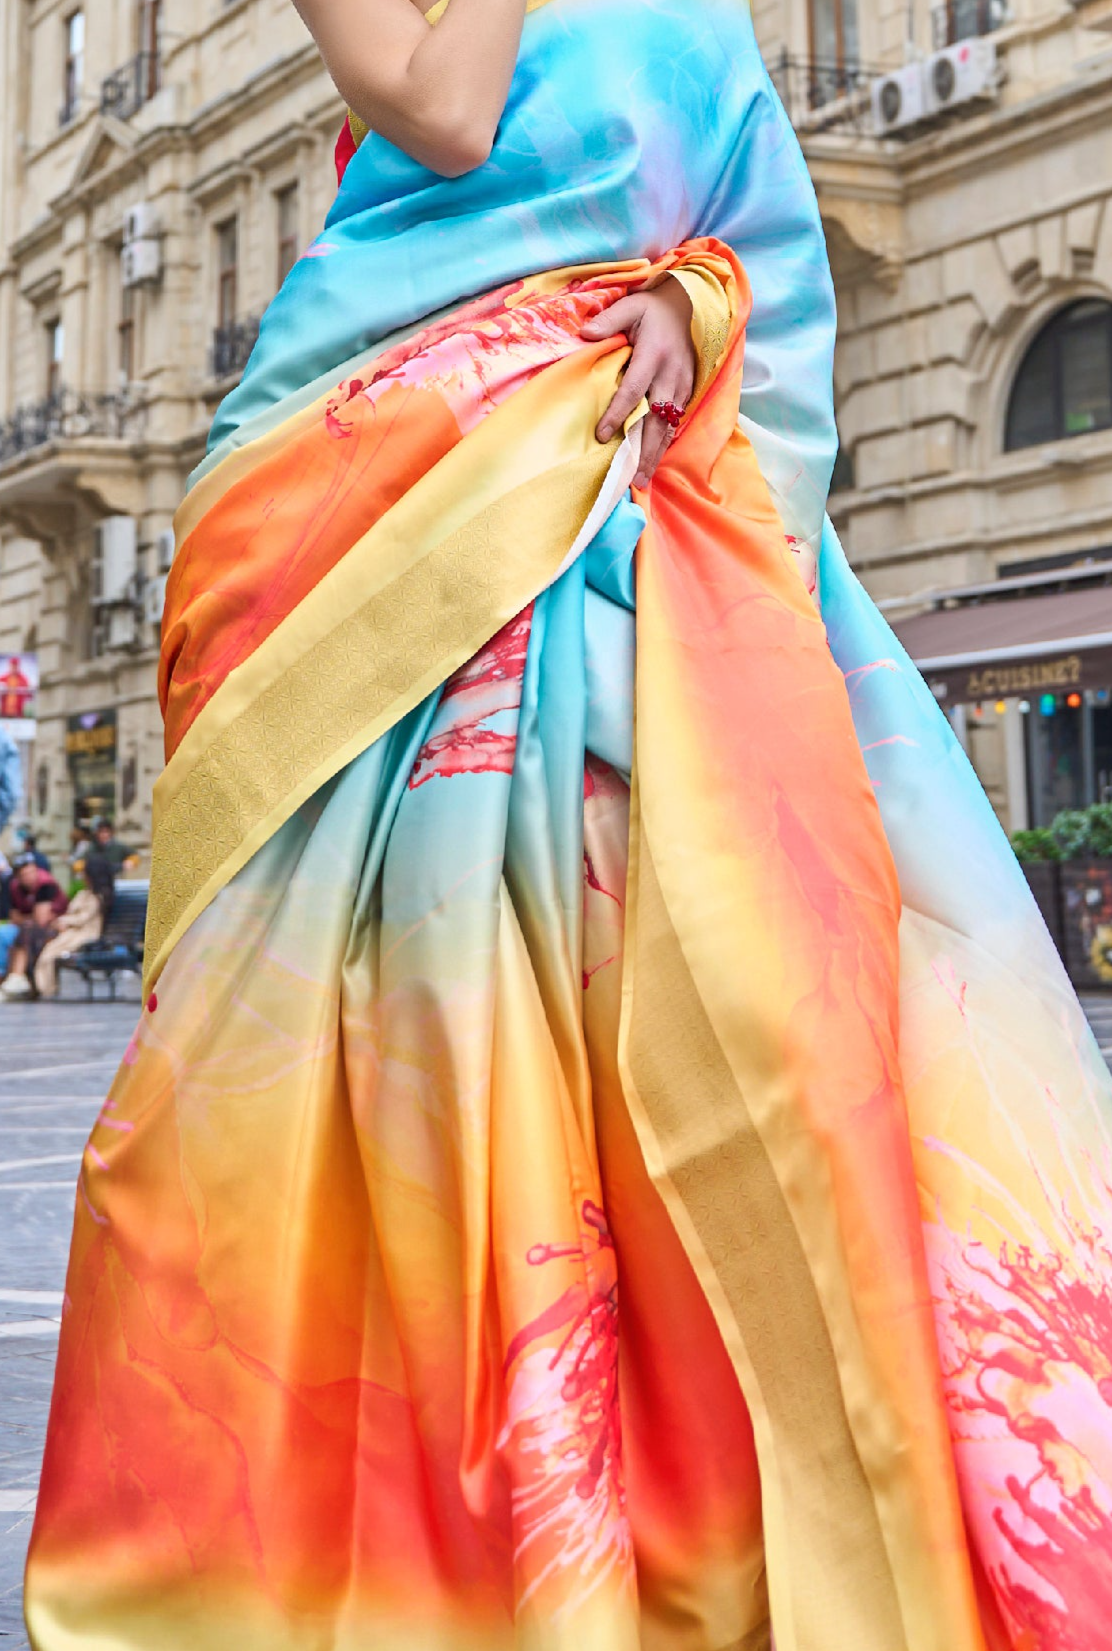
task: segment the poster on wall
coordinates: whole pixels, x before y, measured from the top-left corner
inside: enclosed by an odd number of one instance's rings
[[[117,718],[115,708],[70,716],[67,720],[65,747],[74,800],[74,825],[85,826],[96,816],[115,817],[116,804]]]
[[[16,741],[29,742],[35,739],[39,680],[38,658],[35,654],[20,654],[0,653],[0,728]]]

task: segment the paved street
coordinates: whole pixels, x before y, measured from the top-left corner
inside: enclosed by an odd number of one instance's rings
[[[32,1520],[60,1315],[76,1175],[82,1148],[139,1015],[137,986],[127,1003],[0,1004],[0,1337],[0,1643],[14,1651],[27,1647],[20,1605],[22,1570]],[[1085,1005],[1105,1055],[1112,1060],[1112,996],[1086,998]]]
[[[1085,1010],[1103,1054],[1112,1067],[1112,994],[1099,996],[1095,994],[1082,999]]]
[[[83,1146],[139,1014],[137,985],[128,1003],[0,1004],[0,1430],[0,1644],[15,1651],[26,1645],[20,1600],[23,1562],[32,1521],[60,1316],[76,1176]]]

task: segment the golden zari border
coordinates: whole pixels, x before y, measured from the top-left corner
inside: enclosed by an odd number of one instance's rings
[[[155,788],[153,862],[146,946],[146,989],[155,982],[178,940],[224,886],[311,795],[444,682],[559,573],[597,498],[621,439],[600,445],[593,434],[629,354],[611,349],[581,368],[573,362],[575,392],[561,394],[543,373],[490,414],[383,516],[248,659],[234,669],[188,730]],[[690,261],[708,277],[692,279],[693,335],[700,350],[700,386],[706,387],[729,333],[733,308],[727,266],[711,253]],[[233,454],[198,485],[204,502],[211,505],[236,474],[282,437],[278,429]],[[183,512],[195,521],[196,500]],[[305,408],[292,423],[314,416]]]
[[[631,831],[620,1061],[623,1089],[645,1162],[704,1290],[745,1395],[757,1438],[772,1611],[786,1646],[852,1646],[862,1621],[873,1624],[869,1647],[904,1647],[906,1633],[875,1498],[862,1466],[846,1410],[838,1362],[815,1282],[779,1180],[704,1006],[666,906],[640,812],[635,778]],[[776,1561],[794,1552],[808,1554],[806,1566]],[[844,1621],[831,1605],[845,1598]],[[837,1579],[854,1579],[848,1594]]]

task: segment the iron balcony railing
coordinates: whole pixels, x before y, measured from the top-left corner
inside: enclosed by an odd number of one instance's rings
[[[964,40],[993,33],[1004,26],[1010,19],[1010,9],[1007,0],[946,0],[946,3],[934,7],[931,14],[933,47],[940,50]]]
[[[222,379],[243,371],[259,334],[260,322],[257,317],[250,317],[214,328],[211,355],[212,376],[216,379]]]
[[[0,420],[0,466],[52,441],[74,441],[90,437],[124,440],[138,437],[145,427],[146,405],[124,393],[90,394],[63,388],[39,402],[18,407],[7,419]]]
[[[879,71],[854,62],[838,63],[791,55],[785,51],[771,69],[771,76],[790,119],[797,130],[808,132],[829,131],[872,135],[874,129],[870,93],[871,84]]]
[[[129,119],[161,89],[161,58],[157,52],[142,52],[102,81],[100,93],[100,113],[125,121]]]

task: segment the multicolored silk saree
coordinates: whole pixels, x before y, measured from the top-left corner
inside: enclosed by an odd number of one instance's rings
[[[1112,1106],[1107,1075],[1009,849],[941,714],[850,572],[823,512],[835,441],[830,395],[833,301],[816,208],[801,159],[736,0],[554,0],[531,9],[508,107],[490,164],[445,182],[374,137],[343,145],[346,172],[326,228],[287,280],[181,511],[162,647],[168,765],[158,787],[147,1006],[84,1158],[49,1439],[28,1573],[27,1622],[40,1651],[728,1651],[979,1651],[1098,1651],[1112,1644]],[[700,378],[691,414],[648,492],[633,492],[639,425],[604,447],[592,434],[630,354],[622,339],[585,344],[582,324],[621,295],[670,278],[691,296]]]

